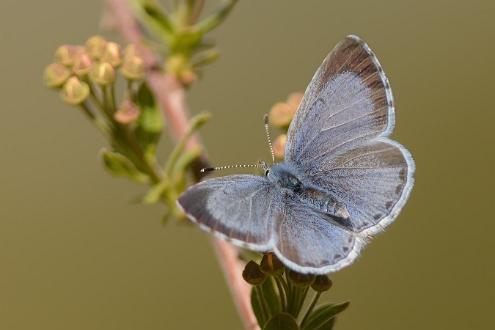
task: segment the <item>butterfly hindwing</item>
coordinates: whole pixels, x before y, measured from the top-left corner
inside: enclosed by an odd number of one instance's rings
[[[283,211],[278,213],[273,235],[274,251],[283,262],[291,268],[301,273],[323,274],[335,271],[353,262],[359,254],[364,242],[361,238],[333,221],[326,215],[308,207],[287,195],[283,200],[284,206]]]

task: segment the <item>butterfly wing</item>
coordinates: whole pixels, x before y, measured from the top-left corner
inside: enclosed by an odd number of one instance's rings
[[[376,57],[367,45],[357,37],[349,36],[339,43],[323,62],[311,81],[289,130],[285,153],[286,161],[295,165],[304,171],[310,181],[340,198],[348,210],[355,228],[364,234],[374,234],[393,221],[409,196],[413,183],[414,162],[408,151],[398,143],[387,138],[394,128],[394,106],[392,94],[388,81]]]
[[[209,231],[221,238],[232,242],[237,245],[258,251],[266,251],[271,249],[269,243],[272,231],[275,208],[279,196],[276,192],[276,187],[269,182],[266,177],[251,175],[234,175],[210,179],[199,183],[191,187],[179,197],[178,203],[191,220],[199,224],[202,229]]]
[[[301,273],[324,274],[337,271],[353,262],[357,257],[364,244],[364,240],[353,232],[335,223],[326,215],[308,207],[300,202],[289,197],[284,197],[283,202],[284,208],[276,216],[276,222],[273,234],[274,252],[287,266],[296,271]]]

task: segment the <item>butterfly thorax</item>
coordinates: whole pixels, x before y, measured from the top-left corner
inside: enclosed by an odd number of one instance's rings
[[[284,163],[280,163],[272,166],[266,175],[269,181],[277,185],[286,194],[306,204],[310,207],[314,208],[331,216],[345,219],[349,218],[349,214],[345,206],[341,203],[330,193],[318,188],[312,184],[288,164]]]

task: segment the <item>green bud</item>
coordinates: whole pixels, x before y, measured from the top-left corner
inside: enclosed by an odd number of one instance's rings
[[[107,85],[113,83],[115,80],[115,71],[111,64],[110,64],[106,62],[101,62],[94,65],[93,65],[89,74],[90,78],[95,82],[100,85]]]
[[[124,100],[117,110],[114,115],[115,120],[120,123],[123,124],[129,124],[136,121],[138,119],[140,112],[138,107],[133,103],[129,100]]]
[[[299,287],[306,287],[310,286],[313,282],[315,278],[315,276],[310,274],[302,274],[288,269],[287,273],[289,280],[295,285]]]
[[[76,105],[81,103],[89,96],[90,92],[89,86],[84,82],[80,80],[76,77],[70,77],[65,83],[60,93],[61,98],[67,103],[72,105]]]
[[[56,60],[60,63],[66,66],[72,66],[74,63],[78,55],[82,52],[83,52],[83,48],[79,46],[71,45],[63,45],[59,47],[58,47],[55,53]]]
[[[322,292],[326,291],[330,289],[332,285],[332,282],[330,278],[326,275],[319,275],[315,277],[314,281],[311,285],[312,289],[318,292]]]
[[[117,43],[112,42],[108,42],[105,47],[104,51],[101,57],[101,61],[104,62],[110,63],[112,66],[116,67],[121,64],[120,47]]]
[[[83,52],[78,55],[76,59],[72,68],[73,71],[77,76],[82,77],[88,74],[90,71],[92,65],[92,61],[90,57],[87,53]]]
[[[44,83],[46,87],[53,88],[58,88],[69,78],[70,74],[70,70],[66,67],[60,63],[52,63],[45,68],[44,75]]]
[[[282,274],[284,271],[284,266],[280,260],[275,256],[275,254],[270,252],[263,255],[260,265],[260,268],[262,272],[269,275]]]
[[[137,56],[133,56],[135,57],[125,57],[124,60],[123,64],[121,68],[121,72],[124,77],[129,80],[140,80],[144,78],[145,71],[144,70],[144,62],[142,58]]]
[[[103,54],[104,51],[106,46],[106,40],[102,37],[97,35],[92,37],[87,40],[85,46],[86,50],[91,57],[91,58],[96,59],[100,59]]]
[[[263,283],[264,282],[266,278],[266,274],[263,273],[257,263],[251,260],[246,265],[243,271],[242,275],[245,281],[250,284],[253,285],[259,285]]]
[[[165,68],[166,72],[174,76],[185,85],[189,85],[197,80],[197,76],[185,57],[181,55],[173,55],[175,56],[170,56],[167,60],[165,64]]]
[[[128,44],[125,49],[123,55],[124,61],[134,57],[137,56],[139,56],[137,48],[135,44]]]

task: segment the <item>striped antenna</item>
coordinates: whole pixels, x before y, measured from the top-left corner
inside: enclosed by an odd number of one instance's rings
[[[235,168],[254,168],[252,167],[260,168],[264,168],[262,164],[260,163],[258,164],[242,164],[230,165],[215,167],[209,167],[201,169],[202,174],[203,173],[210,172],[218,170],[228,169]]]
[[[264,123],[266,135],[270,151],[272,159],[272,163],[275,163],[275,157],[272,144],[270,135],[269,130],[269,119],[268,114],[265,114],[264,117]]]

